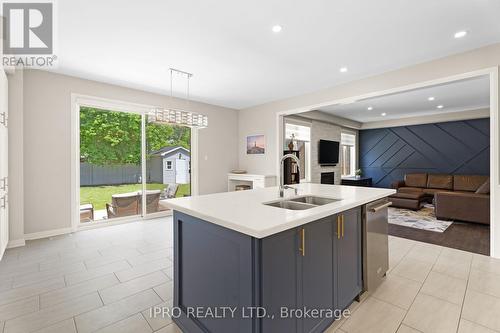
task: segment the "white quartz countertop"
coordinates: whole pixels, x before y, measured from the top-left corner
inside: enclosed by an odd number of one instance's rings
[[[246,191],[228,192],[189,197],[178,198],[167,200],[168,206],[173,209],[256,238],[263,238],[347,210],[389,196],[397,191],[389,189],[334,185],[325,185],[305,183],[292,186],[298,188],[298,196],[310,195],[341,200],[305,210],[291,210],[264,205],[264,203],[280,200],[278,187],[271,187]],[[295,197],[294,190],[286,190],[285,199]]]

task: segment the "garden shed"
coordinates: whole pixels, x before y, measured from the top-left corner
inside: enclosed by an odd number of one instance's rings
[[[163,184],[168,184],[172,183],[181,184],[186,184],[190,183],[190,151],[182,146],[167,146],[156,151],[151,154],[153,158],[155,157],[162,163],[154,163],[155,166],[161,166],[163,178]]]

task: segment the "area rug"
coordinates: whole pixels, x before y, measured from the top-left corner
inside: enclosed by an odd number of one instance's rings
[[[413,228],[436,232],[443,232],[454,222],[450,221],[438,220],[435,216],[433,204],[426,204],[424,207],[417,211],[413,211],[413,210],[389,207],[389,223]]]

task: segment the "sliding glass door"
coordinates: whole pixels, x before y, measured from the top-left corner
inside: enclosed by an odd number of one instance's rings
[[[139,203],[139,195],[142,190],[141,141],[141,128],[142,116],[137,114],[97,109],[93,108],[81,107],[80,112],[80,223],[88,222],[121,217],[141,215]]]
[[[165,204],[166,199],[191,195],[191,128],[184,126],[154,123],[148,120],[145,128],[146,138],[146,214],[152,214],[168,210]]]
[[[80,223],[101,222],[115,219],[164,213],[169,210],[164,203],[167,198],[191,195],[191,128],[183,126],[160,124],[149,122],[146,115],[129,112],[123,112],[87,107],[80,107],[79,123],[80,139]],[[142,198],[145,191],[145,200]]]

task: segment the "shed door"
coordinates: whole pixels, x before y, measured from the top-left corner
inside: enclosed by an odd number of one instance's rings
[[[181,159],[177,159],[175,168],[176,172],[176,184],[185,184],[189,183],[189,161],[187,160]]]

